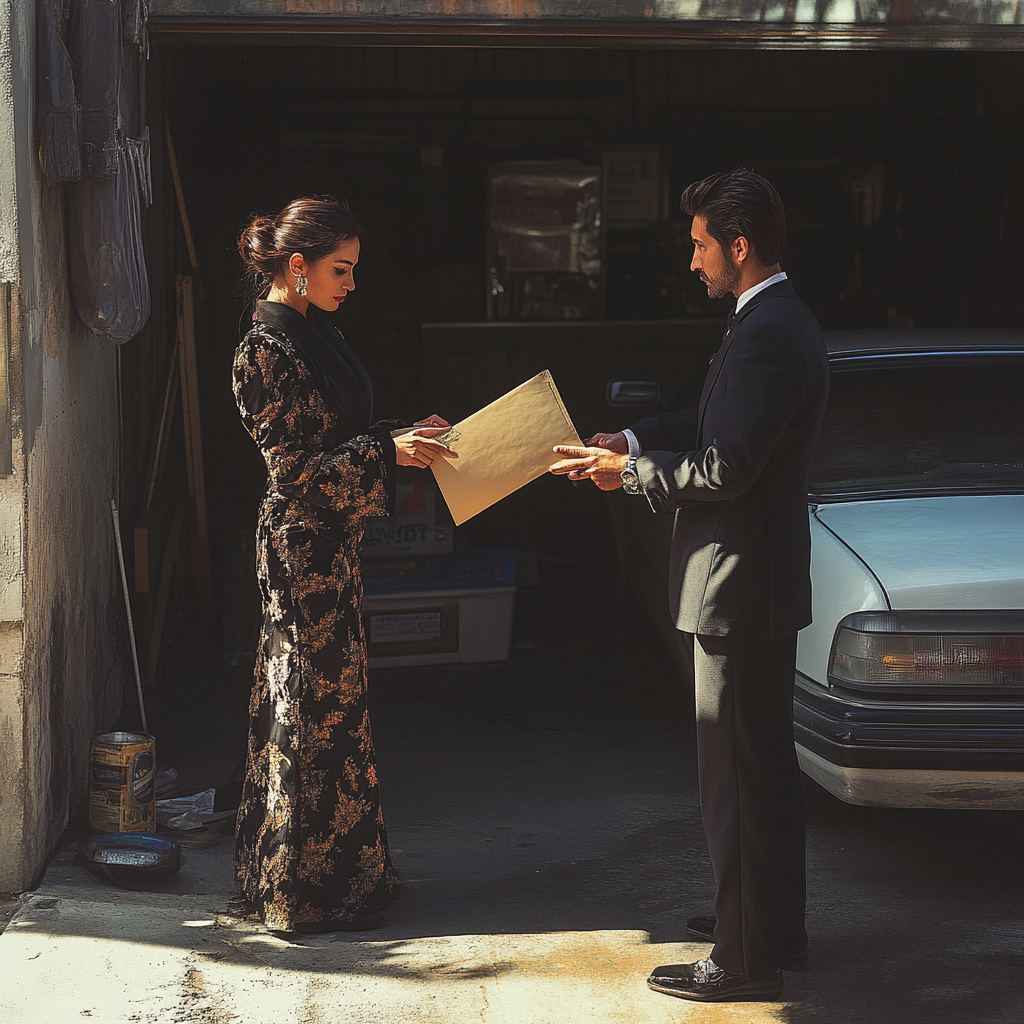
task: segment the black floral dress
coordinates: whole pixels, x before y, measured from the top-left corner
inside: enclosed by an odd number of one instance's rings
[[[257,527],[257,570],[265,610],[251,699],[248,762],[236,833],[235,866],[241,894],[253,903],[269,929],[283,930],[382,909],[398,896],[398,882],[388,851],[367,707],[366,647],[361,615],[362,593],[359,552],[366,517],[387,514],[393,501],[394,448],[387,425],[369,427],[372,392],[364,369],[321,313],[309,313],[322,343],[331,331],[346,357],[341,363],[315,359],[316,341],[306,317],[277,303],[260,303],[259,318],[237,349],[233,372],[234,391],[244,424],[260,448],[270,473]]]

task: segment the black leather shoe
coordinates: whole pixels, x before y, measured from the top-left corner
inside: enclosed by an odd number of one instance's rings
[[[687,920],[686,925],[686,932],[704,941],[710,942],[714,942],[714,934],[717,922],[715,916],[697,916]]]
[[[648,987],[655,991],[690,1000],[706,1002],[723,1002],[776,999],[781,996],[784,986],[782,970],[747,976],[732,974],[718,967],[710,957],[690,964],[660,966],[653,971],[647,981]]]
[[[715,942],[714,934],[716,925],[716,918],[712,916],[698,916],[686,920],[686,932],[706,942]],[[782,969],[788,971],[805,971],[808,967],[808,959],[806,950],[802,951],[787,951],[782,954],[781,963]]]

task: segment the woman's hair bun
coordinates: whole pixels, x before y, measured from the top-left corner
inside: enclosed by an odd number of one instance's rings
[[[275,246],[275,220],[268,216],[257,216],[244,228],[239,237],[239,249],[242,259],[249,271],[269,277],[273,277],[280,262],[280,255]]]
[[[247,308],[251,309],[257,299],[265,294],[276,278],[283,277],[292,254],[299,253],[311,264],[326,258],[335,252],[342,242],[359,237],[361,229],[347,203],[330,197],[305,197],[292,201],[275,216],[257,215],[242,230],[238,238],[238,247],[244,266],[243,284]]]
[[[242,230],[238,241],[240,254],[249,273],[271,279],[283,273],[291,254],[301,253],[310,264],[332,254],[343,241],[359,237],[360,227],[347,204],[331,197],[304,197],[292,201],[274,217],[258,215]]]

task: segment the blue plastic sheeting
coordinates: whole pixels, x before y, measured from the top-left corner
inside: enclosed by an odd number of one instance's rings
[[[511,547],[467,548],[443,555],[368,561],[363,561],[364,596],[369,597],[422,593],[426,592],[505,588],[516,585],[516,562],[515,549]]]
[[[180,857],[177,842],[148,834],[123,833],[91,836],[80,848],[80,855],[90,862],[111,866],[139,868],[164,868],[170,866],[176,857]]]

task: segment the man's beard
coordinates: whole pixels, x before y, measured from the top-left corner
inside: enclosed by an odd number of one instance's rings
[[[708,288],[709,297],[713,299],[722,298],[731,293],[739,282],[741,277],[741,272],[739,266],[727,257],[727,263],[721,272],[713,277],[702,271],[702,277]]]

